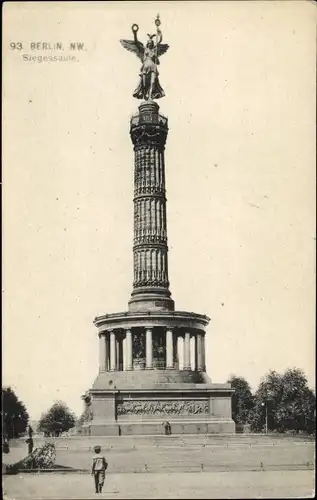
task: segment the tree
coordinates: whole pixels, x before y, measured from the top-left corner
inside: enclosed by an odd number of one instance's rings
[[[254,398],[254,408],[251,426],[253,430],[258,431],[262,430],[265,424],[267,414],[267,424],[268,430],[275,430],[279,432],[284,432],[287,430],[313,432],[315,427],[315,418],[314,414],[315,406],[315,395],[308,386],[307,380],[301,369],[292,368],[285,371],[283,375],[271,370],[261,382]]]
[[[251,429],[255,431],[260,431],[265,427],[266,421],[266,412],[268,416],[268,430],[273,430],[276,428],[275,417],[275,412],[280,403],[283,389],[283,383],[282,376],[273,370],[271,370],[262,380],[255,394],[253,413],[251,420]]]
[[[65,403],[61,401],[56,401],[52,406],[46,413],[42,414],[39,422],[38,429],[48,435],[59,436],[63,432],[67,432],[70,428],[74,427],[76,422],[76,418],[73,412],[69,409]]]
[[[245,424],[249,422],[251,413],[253,406],[253,398],[250,386],[248,382],[242,377],[232,375],[228,381],[232,387],[235,391],[232,397],[232,417],[236,424]]]
[[[10,387],[2,388],[3,428],[3,433],[8,439],[12,438],[17,437],[21,434],[24,433],[27,427],[29,416],[25,406],[18,398],[15,393]]]
[[[314,428],[315,395],[308,386],[307,380],[303,372],[298,369],[288,369],[283,376],[283,390],[280,403],[276,411],[275,416],[276,424],[280,431],[291,430],[298,432],[303,431],[313,432]]]

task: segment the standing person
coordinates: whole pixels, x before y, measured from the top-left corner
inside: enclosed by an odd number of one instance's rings
[[[169,422],[165,420],[165,422],[164,420],[162,424],[164,427],[164,431],[165,435],[169,435],[169,426],[170,426]]]
[[[7,454],[8,453],[10,452],[9,440],[8,440],[7,436],[4,436],[3,445],[3,452]]]
[[[30,424],[28,426],[28,434],[29,438],[26,441],[26,442],[28,445],[28,454],[31,454],[33,450],[34,443],[33,442],[33,437],[32,437],[34,432]]]
[[[93,458],[92,468],[92,472],[90,473],[94,476],[95,488],[95,492],[101,494],[105,479],[105,472],[108,466],[107,462],[104,456],[100,454],[102,448],[98,445],[93,448],[95,449],[94,450],[95,454]]]
[[[26,440],[26,442],[28,445],[28,454],[31,454],[33,450],[33,439],[34,438],[30,437]]]

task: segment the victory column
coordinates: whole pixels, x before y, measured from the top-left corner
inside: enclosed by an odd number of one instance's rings
[[[173,433],[234,433],[235,425],[231,417],[231,400],[232,390],[229,384],[213,384],[206,373],[205,360],[205,340],[206,328],[210,320],[207,316],[190,312],[176,311],[169,287],[165,175],[164,151],[168,132],[168,119],[159,113],[159,105],[154,101],[166,95],[160,83],[158,68],[161,56],[168,51],[169,46],[162,43],[161,21],[156,16],[156,34],[149,34],[145,46],[137,37],[139,29],[137,24],[132,24],[133,40],[119,40],[124,48],[134,53],[142,63],[137,87],[132,96],[142,100],[138,113],[130,120],[130,134],[134,149],[134,230],[133,247],[134,275],[133,288],[127,312],[111,313],[95,318],[94,323],[98,330],[99,342],[99,373],[92,387],[83,397],[86,407],[86,421],[81,430],[83,434],[99,435],[162,434],[162,421],[169,419]]]

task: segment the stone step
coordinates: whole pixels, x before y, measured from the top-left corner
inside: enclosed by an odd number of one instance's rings
[[[215,449],[201,449],[191,450],[178,448],[126,450],[104,450],[109,466],[108,472],[137,472],[146,470],[157,472],[166,469],[174,471],[181,467],[185,470],[190,470],[194,468],[215,469],[219,470],[224,469],[237,470],[240,466],[241,470],[248,470],[253,467],[261,468],[261,462],[265,468],[274,467],[287,468],[290,464],[290,456],[292,456],[292,464],[297,467],[303,467],[314,462],[314,446],[292,448],[282,445],[277,447],[255,447],[247,448],[247,452],[243,452],[240,447],[221,448]],[[92,452],[86,451],[63,451],[57,450],[56,463],[61,465],[84,469],[88,470],[91,465]]]
[[[96,444],[100,444],[104,449],[113,449],[168,448],[172,447],[181,448],[204,448],[239,447],[266,446],[270,447],[282,444],[286,445],[295,443],[299,446],[308,443],[314,443],[314,440],[302,439],[279,439],[268,436],[246,436],[236,435],[219,438],[219,436],[176,436],[138,436],[104,437],[100,436],[96,437],[87,437],[51,438],[34,438],[34,446],[40,446],[49,441],[54,442],[57,449],[65,449],[92,450]],[[20,444],[25,447],[24,439]]]
[[[196,388],[197,384],[202,390],[205,386],[210,388],[211,381],[206,373],[202,372],[186,370],[140,370],[124,371],[102,372],[98,375],[93,385],[93,389],[110,389],[114,388],[122,390],[128,390],[135,387],[139,389],[160,388],[164,389],[168,388],[172,389],[176,389],[181,387],[186,388]],[[214,385],[215,389],[222,384]],[[222,386],[228,388],[227,383]]]

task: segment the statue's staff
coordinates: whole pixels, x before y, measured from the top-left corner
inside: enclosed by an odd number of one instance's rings
[[[156,39],[156,45],[155,49],[156,55],[156,62],[158,58],[158,43],[159,31],[160,33],[159,27],[161,24],[160,17],[158,13],[157,16],[155,20],[156,28],[157,26]]]

